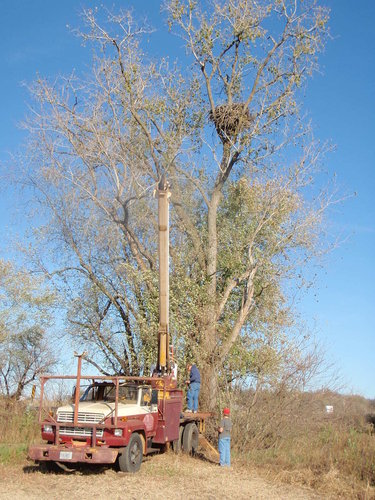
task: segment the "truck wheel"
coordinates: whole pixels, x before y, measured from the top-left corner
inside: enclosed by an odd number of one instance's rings
[[[191,422],[186,425],[183,434],[183,441],[182,439],[183,447],[183,452],[190,454],[194,454],[198,448],[199,436],[199,432],[197,427],[195,423]]]
[[[120,470],[124,472],[137,472],[140,468],[142,462],[143,456],[143,445],[141,437],[138,433],[133,433],[130,438],[128,446],[124,448],[118,459],[119,465]]]
[[[173,451],[176,453],[180,453],[182,451],[182,447],[183,437],[184,428],[185,427],[181,426],[179,428],[179,438],[176,440],[172,442]]]

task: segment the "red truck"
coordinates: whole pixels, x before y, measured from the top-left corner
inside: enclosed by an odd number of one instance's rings
[[[54,414],[47,413],[43,414],[43,401],[40,405],[39,416],[44,444],[32,445],[29,450],[29,457],[36,462],[54,462],[60,464],[84,463],[111,464],[118,460],[119,470],[127,472],[135,472],[139,470],[144,455],[162,450],[171,443],[175,451],[194,453],[198,446],[199,433],[204,432],[205,420],[210,413],[182,413],[183,391],[177,388],[175,380],[171,376],[159,377],[131,377],[83,376],[80,380],[88,380],[89,384],[78,402],[59,407]],[[41,378],[41,398],[43,398],[44,386],[48,380],[69,379],[79,379],[79,376],[46,376]],[[77,386],[76,394],[80,393]]]
[[[41,378],[41,385],[39,419],[44,444],[30,446],[28,457],[38,463],[56,463],[65,467],[73,463],[113,464],[117,459],[120,470],[127,472],[135,472],[139,469],[144,455],[161,450],[172,443],[174,450],[192,453],[197,449],[199,436],[205,429],[205,419],[211,415],[207,413],[182,413],[183,403],[183,391],[177,387],[177,381],[172,375],[172,368],[169,357],[169,202],[170,193],[168,183],[162,178],[157,189],[159,215],[159,320],[157,377],[97,376],[81,376],[82,355],[78,356],[77,376],[45,376]],[[74,402],[58,408],[54,415],[43,410],[44,386],[48,380],[75,379],[75,389]],[[88,380],[88,386],[81,396],[81,380]]]

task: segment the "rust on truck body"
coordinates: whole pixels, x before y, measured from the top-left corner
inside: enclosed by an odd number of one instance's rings
[[[45,445],[34,445],[29,448],[29,457],[33,460],[39,462],[45,462],[49,461],[58,462],[79,463],[112,464],[116,461],[118,454],[118,449],[101,447],[93,447],[87,446],[83,447],[52,445],[43,444]]]

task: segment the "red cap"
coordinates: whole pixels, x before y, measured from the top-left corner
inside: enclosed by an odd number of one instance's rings
[[[223,410],[223,414],[225,415],[229,415],[230,413],[230,409],[228,408],[224,408]]]

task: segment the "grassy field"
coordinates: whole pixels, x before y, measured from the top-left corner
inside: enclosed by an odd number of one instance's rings
[[[237,415],[238,424],[234,431],[234,440],[239,462],[250,463],[267,475],[291,484],[304,485],[313,488],[321,494],[330,494],[344,498],[375,498],[375,440],[374,425],[366,419],[372,411],[372,402],[358,396],[344,396],[334,393],[321,392],[299,394],[276,398],[269,395],[263,395],[256,412],[247,412],[239,408]],[[325,406],[329,401],[334,408],[333,414],[327,414]]]
[[[278,448],[249,450],[248,455],[238,455],[238,463],[251,463],[264,477],[271,477],[289,484],[296,484],[312,488],[321,494],[330,494],[343,498],[375,498],[375,436],[368,432],[355,429],[341,429],[332,425],[327,425],[315,434],[307,434],[302,438],[291,439],[284,441]]]
[[[254,487],[250,479],[254,473],[268,483],[283,484],[315,491],[318,497],[349,498],[375,498],[375,437],[373,425],[366,422],[365,415],[371,408],[363,398],[340,398],[335,403],[336,412],[333,416],[318,415],[312,411],[312,405],[302,405],[306,412],[297,414],[295,409],[284,422],[280,413],[271,426],[260,410],[256,416],[248,412],[244,421],[244,416],[239,409],[233,412],[233,428],[232,451],[233,463],[232,474],[237,478],[234,487],[241,499],[240,488],[237,484],[245,484],[249,491]],[[17,403],[6,406],[3,401],[0,408],[0,463],[2,467],[15,467],[22,474],[29,444],[40,439],[40,434],[36,411],[23,403]],[[217,474],[216,458],[203,453],[199,459],[184,461],[188,457],[146,459],[146,473],[153,474],[154,463],[159,465],[162,476],[169,477],[172,482],[180,476],[181,467],[190,467],[194,476],[205,464],[207,474]],[[168,482],[167,491],[173,487]]]

